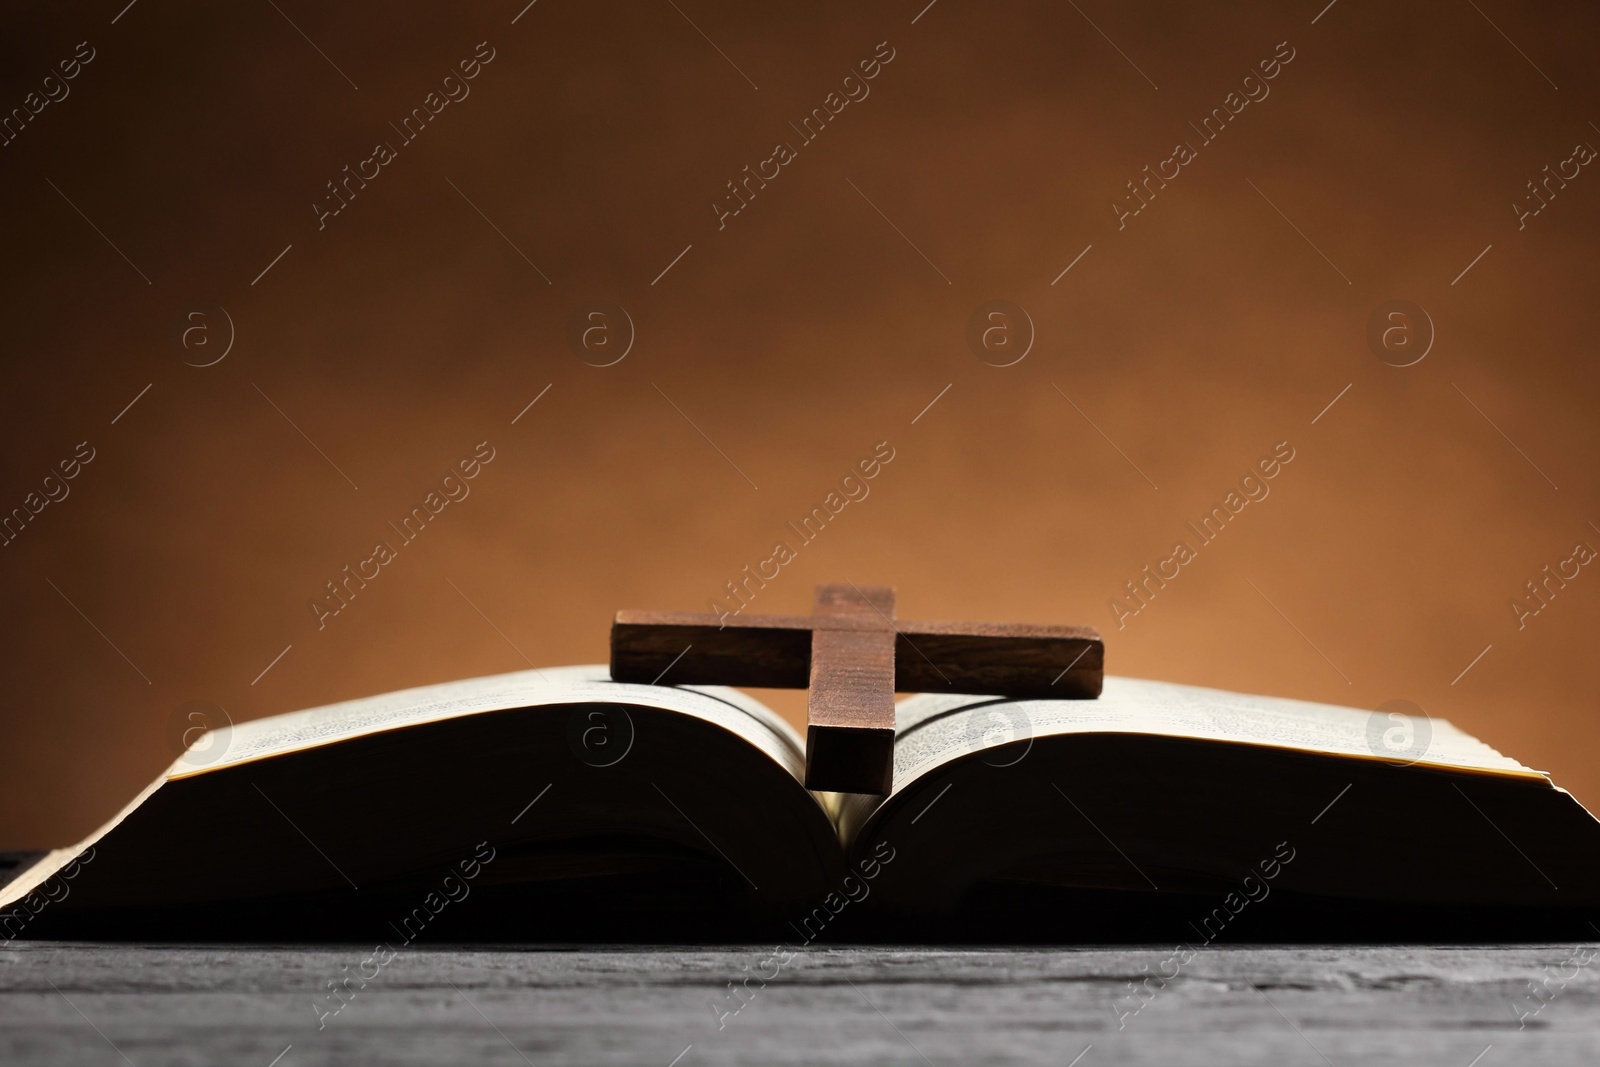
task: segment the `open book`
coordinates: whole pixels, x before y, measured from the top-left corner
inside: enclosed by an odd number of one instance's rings
[[[256,721],[207,734],[109,823],[80,844],[41,856],[0,891],[0,937],[565,940],[979,938],[1035,940],[1400,939],[1577,936],[1600,903],[1600,824],[1563,789],[1441,720],[1392,721],[1380,713],[1108,676],[1097,702],[918,696],[899,703],[893,791],[887,798],[810,793],[803,788],[803,741],[778,715],[734,689],[616,684],[603,666],[530,671],[420,688]]]

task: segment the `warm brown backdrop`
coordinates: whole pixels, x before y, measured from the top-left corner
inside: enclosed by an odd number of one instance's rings
[[[5,617],[0,669],[0,846],[58,845],[90,830],[170,762],[168,719],[186,699],[213,699],[239,719],[524,664],[598,661],[616,607],[699,608],[881,438],[898,458],[759,598],[759,610],[803,611],[818,580],[896,583],[905,616],[1092,623],[1105,628],[1114,672],[1374,707],[1409,698],[1600,803],[1596,710],[1600,576],[1587,569],[1519,633],[1507,601],[1582,538],[1600,547],[1594,343],[1600,178],[1588,168],[1519,233],[1510,205],[1529,178],[1599,136],[1592,5],[1337,2],[1207,6],[963,2],[858,4],[570,3],[443,5],[331,11],[296,0],[228,6],[115,1],[7,10],[0,33],[0,108],[14,107],[83,39],[96,59],[0,154],[6,310],[0,510],[15,507],[80,440],[98,456],[0,557]],[[1259,502],[1120,632],[1106,602],[1277,441],[1298,452]],[[498,457],[415,545],[319,633],[306,602],[485,438]],[[310,203],[483,40],[495,61],[321,233]],[[1121,233],[1108,203],[1285,40],[1296,59]],[[709,203],[884,40],[895,60],[721,233]],[[1368,311],[1395,296],[1421,301],[1438,326],[1428,359],[1403,371],[1380,364],[1363,341]],[[967,317],[996,297],[1028,308],[1039,340],[1016,367],[986,367],[965,345]],[[626,306],[639,336],[623,363],[598,370],[568,351],[567,317],[595,298]],[[189,310],[222,304],[238,326],[232,354],[205,370],[175,340]],[[661,395],[666,394],[760,487],[755,490]]]

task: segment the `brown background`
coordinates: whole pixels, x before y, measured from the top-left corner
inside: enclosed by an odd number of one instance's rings
[[[603,659],[610,612],[625,606],[698,610],[881,439],[896,459],[758,598],[756,611],[806,611],[815,581],[893,582],[904,616],[1092,623],[1105,629],[1113,672],[1373,707],[1408,698],[1600,803],[1595,706],[1600,577],[1588,568],[1520,632],[1507,601],[1582,538],[1600,547],[1593,343],[1600,178],[1587,169],[1520,233],[1509,205],[1530,178],[1596,132],[1593,5],[1336,3],[1210,6],[936,2],[808,5],[538,2],[436,7],[178,4],[113,2],[6,10],[0,105],[11,109],[82,39],[99,54],[0,156],[6,308],[0,509],[15,507],[83,439],[98,456],[0,557],[5,616],[0,671],[0,845],[67,843],[105,819],[170,761],[169,721],[185,700],[214,700],[238,720],[444,679],[539,666]],[[1282,439],[1296,460],[1123,631],[1106,602]],[[485,438],[498,456],[422,537],[319,633],[307,603]],[[870,88],[720,233],[708,205],[883,40],[897,53]],[[1154,164],[1283,40],[1297,51],[1270,88],[1120,233],[1108,204],[1144,164]],[[321,233],[311,203],[485,39],[497,58]],[[1370,310],[1396,296],[1422,302],[1438,328],[1432,352],[1407,370],[1380,364],[1363,339]],[[974,309],[1000,297],[1029,310],[1038,342],[1015,367],[983,365],[963,337]],[[596,298],[627,307],[638,337],[625,361],[599,370],[568,350],[567,318]],[[237,324],[229,358],[202,370],[176,340],[188,312],[217,303]]]

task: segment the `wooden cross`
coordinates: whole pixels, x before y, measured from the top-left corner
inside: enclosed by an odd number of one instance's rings
[[[1028,698],[1094,699],[1101,693],[1104,649],[1099,631],[1089,627],[896,621],[894,589],[848,583],[818,586],[812,616],[737,615],[730,620],[716,614],[618,611],[611,634],[611,673],[614,681],[809,689],[805,785],[807,789],[885,795],[892,786],[896,692],[958,693]]]

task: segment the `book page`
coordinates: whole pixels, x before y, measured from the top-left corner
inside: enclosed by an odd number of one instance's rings
[[[673,711],[727,729],[773,759],[799,782],[804,782],[804,743],[790,725],[758,701],[736,690],[715,686],[675,687],[612,682],[606,664],[531,670],[413,688],[255,720],[210,732],[197,740],[192,748],[204,754],[205,765],[181,757],[114,817],[76,845],[54,851],[10,883],[0,887],[0,909],[10,907],[100,840],[166,781],[173,781],[369,735],[458,717],[518,708],[581,703],[632,705]],[[217,746],[223,755],[210,756]]]
[[[85,855],[100,838],[133,811],[163,783],[164,779],[156,779],[123,807],[114,817],[83,840],[72,846],[52,850],[8,884],[0,885],[0,912],[11,908],[81,856]]]
[[[1101,732],[1134,733],[1229,742],[1504,775],[1544,777],[1437,717],[1403,723],[1381,712],[1144,680],[1106,676],[1102,696],[1096,700],[1008,700],[968,696],[926,695],[909,698],[898,705],[894,785],[896,792],[921,775],[960,755],[1030,737]]]
[[[802,781],[804,776],[804,744],[791,726],[765,706],[737,690],[717,686],[673,687],[612,682],[605,664],[530,670],[414,688],[251,721],[209,733],[195,744],[222,747],[224,755],[200,767],[180,756],[165,777],[174,780],[383,731],[498,710],[556,704],[595,702],[639,705],[683,713],[726,728],[768,754]]]

